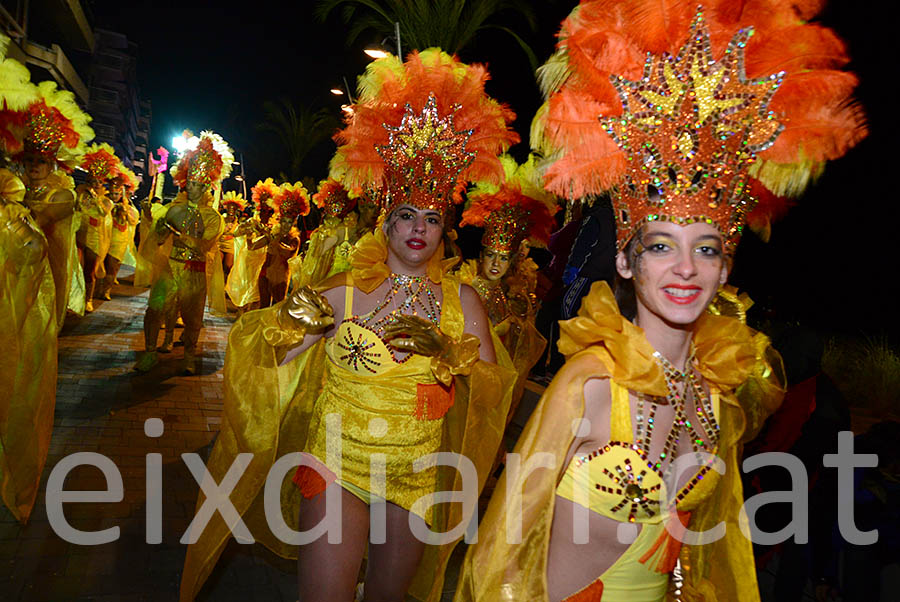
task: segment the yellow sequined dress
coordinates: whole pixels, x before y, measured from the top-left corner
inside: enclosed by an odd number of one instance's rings
[[[572,424],[584,416],[584,384],[593,377],[612,380],[611,390],[630,391],[665,397],[667,390],[664,376],[642,331],[622,317],[606,283],[594,283],[576,318],[562,323],[560,346],[568,361],[550,384],[515,447],[523,465],[540,452],[549,466],[531,472],[521,471],[514,482],[507,483],[508,473],[502,475],[479,529],[479,542],[468,549],[457,588],[455,601],[547,600],[547,557],[557,489],[567,472],[566,457],[574,437]],[[738,463],[743,441],[752,438],[768,414],[778,407],[783,392],[780,360],[764,335],[756,333],[734,318],[708,314],[699,319],[693,338],[697,369],[717,396],[719,434],[716,455],[724,461],[725,471],[692,509],[688,528],[705,532],[723,521],[726,536],[712,543],[674,547],[686,575],[681,599],[687,602],[750,601],[759,599],[751,544],[741,531],[747,520],[740,512],[743,501]],[[617,575],[638,575],[643,571],[671,570],[671,552],[668,541],[647,558],[654,542],[639,538],[632,546],[642,547],[642,554],[624,556],[615,564]],[[618,591],[604,592],[602,601],[621,602],[632,599]],[[520,539],[507,537],[507,523],[521,525]],[[640,561],[644,566],[623,566]],[[611,433],[625,431],[622,425]],[[507,492],[518,492],[507,499]]]
[[[321,451],[320,435],[310,428],[327,407],[334,407],[346,421],[342,430],[353,440],[347,447],[363,453],[346,455],[340,478],[351,480],[364,489],[367,483],[353,464],[365,459],[365,447],[371,440],[368,418],[386,406],[376,396],[389,400],[385,420],[390,426],[383,438],[397,445],[396,462],[410,462],[406,454],[435,448],[438,430],[441,450],[455,452],[469,459],[478,471],[478,491],[483,486],[502,437],[515,374],[511,366],[477,361],[468,376],[453,376],[454,402],[441,420],[416,419],[420,386],[434,383],[415,355],[405,362],[388,368],[389,374],[381,379],[345,374],[346,368],[330,365],[326,345],[333,356],[340,358],[340,339],[321,339],[294,360],[279,366],[279,347],[296,345],[300,341],[277,324],[279,305],[245,313],[233,326],[229,339],[224,370],[225,404],[222,427],[207,465],[213,477],[220,481],[239,453],[253,452],[253,459],[229,498],[255,538],[281,556],[295,558],[298,550],[277,538],[268,526],[263,505],[265,477],[277,459],[300,450]],[[181,586],[181,601],[194,600],[232,533],[218,514],[208,523],[199,540],[188,548]],[[337,275],[319,285],[321,290],[343,286],[372,291],[391,274],[385,263],[387,248],[380,229],[360,240],[353,254],[353,271]],[[444,569],[456,542],[440,546],[427,546],[409,593],[418,599],[437,602],[442,596]],[[390,484],[388,495],[408,508],[415,493],[427,490],[462,491],[462,477],[455,467],[441,466],[434,473],[426,470],[421,483],[412,474],[399,485]],[[446,299],[441,324],[453,333],[463,332],[462,311],[455,305],[460,283],[447,275],[440,249],[429,269],[429,278],[441,284]],[[293,481],[294,469],[280,473],[282,520],[296,531],[302,495]],[[463,521],[462,504],[436,504],[428,514],[433,532],[447,532]],[[347,401],[345,392],[333,391],[339,373],[340,381],[359,396]],[[399,425],[415,429],[413,433],[397,433],[393,429]],[[379,395],[362,390],[366,387],[378,387]],[[501,342],[493,336],[495,349]],[[382,432],[376,421],[375,433]]]
[[[40,224],[48,243],[48,255],[56,291],[57,331],[62,328],[69,302],[70,287],[74,266],[78,259],[76,243],[76,229],[78,225],[74,215],[74,182],[71,177],[60,171],[51,173],[44,188],[31,194],[26,194],[25,203]],[[61,219],[45,221],[40,218],[42,213],[54,210],[56,205],[72,205],[73,214]],[[66,198],[60,201],[61,196]]]
[[[52,432],[56,391],[57,355],[56,291],[49,261],[46,240],[27,209],[19,203],[24,194],[24,187],[19,179],[5,169],[0,169],[0,351],[0,388],[3,392],[0,402],[0,495],[16,519],[24,523],[28,518],[35,502]]]

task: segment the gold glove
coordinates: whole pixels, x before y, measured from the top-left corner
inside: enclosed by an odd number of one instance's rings
[[[286,328],[294,330],[301,330],[305,333],[318,333],[323,331],[334,324],[334,314],[333,309],[326,298],[309,287],[301,287],[295,291],[285,301],[279,310],[279,322]]]
[[[385,339],[390,340],[390,344],[398,349],[431,357],[431,370],[436,379],[446,386],[450,386],[454,375],[469,375],[472,367],[480,358],[479,348],[480,342],[477,337],[471,334],[464,334],[457,342],[442,332],[436,324],[417,316],[400,315],[395,322],[385,327]]]
[[[453,342],[451,338],[440,331],[439,327],[432,322],[418,316],[408,315],[398,315],[395,321],[385,326],[385,340],[390,341],[391,346],[399,350],[431,357],[442,355]]]

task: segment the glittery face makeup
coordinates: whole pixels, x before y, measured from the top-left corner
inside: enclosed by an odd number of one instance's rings
[[[638,310],[638,322],[644,324],[654,316],[671,325],[691,325],[698,319],[727,277],[727,267],[723,251],[724,245],[721,235],[715,227],[709,224],[699,223],[682,226],[668,222],[661,222],[648,225],[639,235],[635,249],[637,256],[632,266],[624,269],[621,260],[617,264],[621,276],[634,279]]]
[[[481,256],[481,266],[482,276],[489,281],[496,281],[502,279],[508,271],[511,261],[511,253],[488,247],[483,249]]]

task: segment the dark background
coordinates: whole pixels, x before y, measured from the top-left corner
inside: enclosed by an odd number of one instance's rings
[[[847,41],[853,61],[851,67],[862,79],[857,95],[867,110],[870,136],[842,159],[831,164],[817,184],[811,187],[788,217],[775,225],[770,243],[765,244],[749,233],[741,244],[731,280],[764,305],[774,308],[782,318],[798,319],[829,332],[853,334],[888,334],[896,343],[900,338],[896,296],[897,252],[900,231],[893,144],[897,139],[896,109],[897,9],[892,3],[876,3],[833,0],[820,18]],[[248,184],[276,174],[284,160],[274,138],[255,129],[262,120],[261,102],[282,97],[313,107],[325,107],[339,115],[342,100],[328,92],[346,76],[352,87],[368,61],[361,49],[377,36],[346,45],[345,27],[336,13],[323,24],[313,17],[314,1],[225,3],[95,0],[86,2],[99,26],[124,33],[140,46],[139,73],[143,97],[153,100],[151,148],[170,144],[171,138],[183,129],[211,129],[222,134],[244,158]],[[493,75],[487,92],[516,109],[516,127],[524,141],[512,151],[521,160],[527,155],[528,126],[541,100],[530,65],[521,50],[503,33],[486,32],[460,54],[465,62],[487,62]],[[532,3],[539,17],[537,31],[530,32],[511,15],[509,24],[528,41],[541,63],[551,54],[560,22],[577,2],[557,0]],[[316,180],[325,176],[334,145],[329,140],[309,155],[303,170]]]

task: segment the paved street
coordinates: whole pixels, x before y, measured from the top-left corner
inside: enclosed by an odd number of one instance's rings
[[[4,506],[0,509],[0,601],[93,601],[176,601],[185,549],[178,541],[192,517],[199,487],[180,458],[182,453],[195,452],[205,457],[218,429],[222,407],[222,368],[229,321],[207,316],[203,333],[204,357],[201,374],[191,377],[181,376],[181,347],[162,359],[161,364],[146,376],[132,372],[136,350],[143,347],[142,320],[147,298],[146,290],[132,288],[123,268],[122,285],[115,287],[112,301],[95,301],[96,312],[83,318],[69,317],[59,340],[59,375],[54,432],[38,500],[27,527],[18,525]],[[113,543],[91,546],[72,545],[55,534],[48,521],[44,502],[47,477],[61,458],[77,452],[95,452],[110,458],[122,473],[125,500],[115,503],[65,503],[65,515],[72,527],[94,531],[118,525],[121,537]],[[201,600],[296,601],[294,563],[277,558],[260,546],[241,546],[231,543],[204,593]],[[145,454],[163,454],[163,543],[156,545],[145,544]],[[99,470],[90,466],[73,469],[65,480],[65,490],[102,490],[107,486]],[[144,435],[144,421],[149,418],[161,418],[166,429],[159,439]]]

